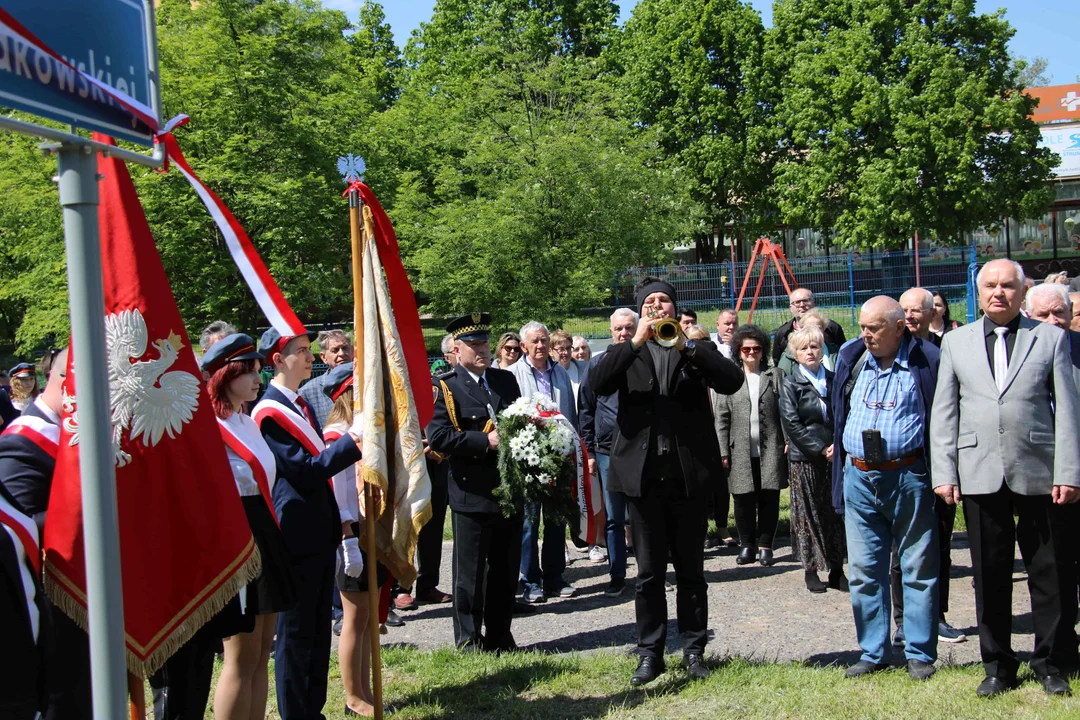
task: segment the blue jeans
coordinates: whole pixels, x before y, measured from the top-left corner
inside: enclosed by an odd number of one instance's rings
[[[549,594],[557,594],[564,585],[566,525],[550,516],[546,505],[530,504],[525,506],[525,517],[523,523],[522,546],[520,569],[521,576],[527,586],[539,587],[542,583],[544,591]],[[544,516],[543,549],[538,552],[539,527],[541,510]]]
[[[595,456],[604,499],[606,518],[606,540],[608,552],[610,579],[615,580],[626,580],[627,552],[624,529],[626,525],[626,497],[622,492],[608,490],[608,475],[610,464],[610,455],[598,452]]]
[[[898,549],[903,581],[905,652],[906,659],[933,663],[937,657],[937,621],[939,616],[937,582],[939,560],[938,537],[934,497],[927,468],[922,460],[899,470],[864,472],[854,467],[849,459],[844,469],[844,493],[850,593],[859,644],[863,651],[861,659],[877,664],[890,661],[890,556],[894,541]]]

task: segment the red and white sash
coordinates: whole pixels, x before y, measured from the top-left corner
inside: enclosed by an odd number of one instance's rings
[[[223,440],[228,447],[250,466],[254,478],[262,496],[276,522],[280,523],[276,515],[271,495],[268,470],[254,453],[233,431],[226,422],[218,418],[219,427]]]
[[[54,459],[57,457],[60,432],[60,427],[40,417],[29,415],[22,415],[12,421],[3,431],[2,435],[19,435],[31,441],[44,452]]]
[[[299,413],[295,409],[275,400],[264,398],[255,406],[252,417],[260,427],[265,419],[272,419],[299,442],[313,456],[319,455],[326,447],[325,443],[305,416]]]
[[[40,622],[39,611],[36,604],[36,596],[37,590],[34,577],[40,578],[42,556],[38,540],[38,530],[34,521],[10,503],[0,494],[0,526],[10,531],[20,541],[13,544],[20,570],[22,584],[35,643],[39,637]],[[27,560],[34,574],[33,578],[27,568]]]

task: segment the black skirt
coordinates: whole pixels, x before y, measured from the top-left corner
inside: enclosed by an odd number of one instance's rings
[[[336,573],[336,584],[339,591],[348,592],[366,592],[368,588],[368,554],[362,548],[361,554],[364,561],[364,571],[360,578],[354,578],[345,574],[344,563],[344,553],[341,543],[337,548]],[[377,581],[380,588],[387,580],[387,570],[380,562],[377,566]],[[354,536],[359,536],[359,524],[355,522],[351,524]],[[363,538],[361,540],[361,549],[364,544]]]
[[[299,600],[299,583],[281,531],[270,510],[261,495],[241,497],[255,543],[261,553],[262,571],[246,588],[246,603],[245,614],[252,615],[285,612],[295,607]]]

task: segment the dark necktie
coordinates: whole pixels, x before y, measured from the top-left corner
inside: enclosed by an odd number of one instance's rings
[[[478,384],[480,388],[486,392],[488,392],[487,385],[483,376],[478,377]]]
[[[299,407],[313,429],[316,429],[316,425],[308,403],[302,397],[298,396],[296,402]]]

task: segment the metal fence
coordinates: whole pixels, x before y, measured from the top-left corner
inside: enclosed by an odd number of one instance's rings
[[[953,318],[970,321],[974,316],[973,272],[975,260],[973,247],[920,251],[918,281],[916,277],[915,253],[911,251],[855,252],[819,257],[788,260],[796,285],[813,291],[817,307],[844,327],[850,338],[857,327],[858,308],[870,297],[883,294],[898,298],[907,289],[917,286],[940,292],[948,300]],[[720,309],[734,308],[750,263],[726,263],[632,268],[614,278],[611,308],[634,305],[633,288],[644,276],[658,277],[672,284],[678,295],[679,306],[693,309],[699,313],[699,323],[711,328]],[[791,318],[788,294],[771,259],[765,270],[752,321],[771,331]],[[578,318],[568,323],[566,330],[597,339],[607,335],[607,316],[591,321]],[[747,322],[762,266],[760,257],[751,272],[740,310],[740,322]]]

